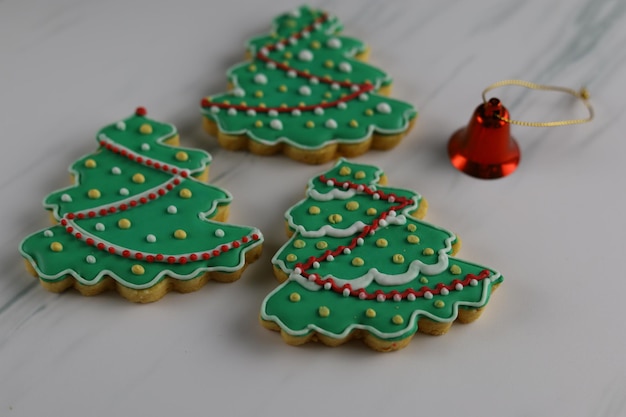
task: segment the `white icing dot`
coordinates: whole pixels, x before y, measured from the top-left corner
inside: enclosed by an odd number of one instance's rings
[[[276,69],[276,65],[275,63],[270,61],[266,63],[266,68],[271,70]]]
[[[104,231],[105,229],[105,227],[103,223],[98,223],[95,225],[95,229],[100,232]]]
[[[325,126],[330,129],[334,129],[337,128],[338,124],[337,123],[334,119],[329,119],[325,122]]]
[[[215,106],[211,106],[210,109],[211,113],[215,114],[219,113],[220,110],[219,107]]]
[[[352,70],[352,66],[347,62],[341,62],[339,65],[339,70],[342,72],[346,73],[350,73]]]
[[[333,186],[334,184],[335,183],[331,180],[327,180],[326,183],[328,186]]]
[[[156,241],[156,236],[153,234],[148,234],[146,237],[146,241],[150,243],[155,243]]]
[[[104,141],[108,141],[108,137],[103,133],[102,133],[98,135],[99,140]]]
[[[228,112],[228,115],[232,116],[236,116],[237,114],[237,110],[234,108],[229,108],[227,114]]]
[[[360,90],[360,89],[359,85],[355,84],[353,86],[352,84],[351,91],[356,92]]]
[[[241,88],[235,88],[232,92],[234,96],[239,97],[244,97],[245,95],[245,91]]]
[[[167,213],[172,214],[176,214],[177,212],[177,207],[173,205],[171,205],[167,207]]]
[[[330,282],[326,282],[324,285],[324,289],[329,290],[332,288],[332,284]]]
[[[393,299],[393,300],[397,302],[401,301],[402,298],[400,294],[394,294]]]
[[[311,77],[309,80],[309,82],[313,85],[318,85],[319,83],[319,79],[316,77]]]
[[[449,294],[449,290],[447,288],[443,288],[440,290],[440,294],[445,296]]]
[[[54,235],[54,234],[51,230],[48,230],[44,231],[43,235],[46,237],[53,237]]]
[[[407,300],[411,301],[415,301],[416,300],[416,296],[412,293],[409,293],[407,296]]]
[[[305,85],[306,86],[301,86],[298,91],[302,95],[309,96],[311,93],[311,88]]]
[[[376,109],[379,113],[388,114],[391,112],[391,108],[389,104],[385,102],[380,102],[376,107]]]
[[[249,116],[256,116],[256,111],[252,109],[248,109],[250,110],[247,110],[246,114]]]
[[[395,217],[397,214],[395,210],[390,210],[388,213],[388,217]]]
[[[367,94],[363,93],[359,95],[359,100],[363,101],[367,101],[369,98],[369,96]]]
[[[350,289],[346,288],[343,291],[343,296],[346,297],[350,295]]]
[[[115,175],[120,175],[122,171],[121,170],[119,167],[116,166],[111,168],[111,173]]]
[[[123,196],[125,196],[129,195],[129,190],[126,188],[122,188],[119,190],[119,194]]]
[[[393,196],[389,196],[388,198],[388,202],[391,203],[395,202],[395,197]]]
[[[316,269],[320,268],[320,263],[316,261],[312,264],[312,265],[314,269]]]
[[[362,300],[366,298],[367,296],[365,292],[359,292],[359,296],[358,294],[359,299],[363,299]]]
[[[423,294],[424,298],[429,300],[433,298],[433,294],[431,292],[427,291]]]
[[[310,36],[310,32],[305,30],[301,32],[302,37],[306,39],[308,39]]]
[[[264,85],[267,84],[268,80],[266,75],[261,73],[259,73],[254,76],[254,81],[257,85],[258,84]]]
[[[126,122],[120,121],[116,124],[116,128],[121,131],[124,131],[126,128],[126,124],[124,123]]]
[[[347,255],[351,254],[351,250],[349,248],[345,248],[343,251],[343,253]]]
[[[332,49],[336,49],[340,48],[342,44],[340,40],[337,38],[330,38],[326,43],[327,47],[331,48]]]
[[[470,282],[470,286],[477,286],[478,282],[476,279],[471,279]]]
[[[342,101],[337,104],[337,108],[342,109],[340,110],[345,110],[347,108],[347,104],[346,103]]]
[[[384,219],[382,219],[379,221],[379,225],[382,227],[386,227],[388,226],[388,222]]]
[[[144,151],[149,151],[150,149],[150,145],[146,143],[143,143],[141,146],[141,150]]]
[[[95,256],[91,255],[87,255],[89,256],[86,256],[85,261],[90,264],[94,264],[96,263],[96,259]]]
[[[364,240],[363,239],[359,237],[358,239],[357,237],[357,244],[358,246],[362,246],[364,244]]]
[[[288,42],[292,45],[296,45],[298,41],[296,38],[292,37],[291,36],[288,40]]]
[[[326,258],[326,260],[330,262],[334,261],[335,258],[333,257],[335,256],[329,255]]]
[[[276,117],[278,116],[278,112],[275,110],[273,109],[268,111],[268,115],[271,117]]]
[[[272,121],[271,119],[270,126],[271,128],[277,130],[281,130],[283,129],[283,125],[281,121],[278,119],[273,119]]]
[[[314,280],[318,277],[314,274],[310,274],[308,278],[309,281],[316,281]],[[301,271],[300,270],[299,268],[296,268],[296,270],[300,271],[300,272],[297,273],[299,274]]]
[[[302,271],[301,268],[297,267],[293,270],[293,272],[294,274],[299,275],[303,272]]]
[[[223,229],[216,229],[214,233],[215,236],[219,238],[224,237],[225,235],[225,233]]]
[[[298,57],[301,61],[312,61],[314,57],[312,52],[310,50],[304,49],[299,52]]]
[[[279,42],[280,43],[275,44],[275,49],[279,51],[283,51],[285,49],[285,45],[283,43]]]
[[[372,198],[375,200],[379,200],[380,198],[380,194],[376,192],[376,194],[375,192],[372,196]]]
[[[463,289],[463,285],[461,283],[457,283],[455,286],[455,289],[458,291],[462,291]]]
[[[61,201],[64,202],[72,202],[72,197],[68,194],[63,194],[61,197]]]
[[[290,78],[294,78],[298,75],[297,74],[294,70],[290,70],[287,72],[287,76]]]
[[[261,48],[259,51],[259,53],[263,55],[267,55],[269,52],[270,51],[266,48]]]
[[[324,113],[324,109],[321,107],[317,107],[314,109],[314,113],[317,115],[323,115]]]
[[[332,83],[331,85],[331,89],[334,90],[338,90],[340,89],[340,85],[337,83]]]
[[[297,9],[295,9],[291,11],[290,10],[289,15],[292,17],[296,18],[300,17],[300,11]]]
[[[384,302],[386,298],[385,297],[383,294],[379,294],[376,296],[376,300],[379,302]]]
[[[301,116],[301,111],[297,109],[295,109],[290,113],[294,116]]]

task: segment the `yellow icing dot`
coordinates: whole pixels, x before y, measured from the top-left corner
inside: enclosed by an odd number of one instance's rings
[[[376,215],[377,214],[377,210],[375,208],[371,207],[372,208],[368,208],[366,212],[368,216],[369,215],[372,216],[372,215]]]
[[[319,49],[321,46],[320,42],[316,40],[312,41],[310,45],[311,47],[311,48],[315,49]]]
[[[420,242],[420,238],[418,236],[414,235],[410,235],[406,237],[407,242],[408,242],[412,244],[416,244]]]
[[[224,99],[223,104],[228,105],[230,105],[230,101],[229,100],[225,100]]]
[[[310,208],[309,206],[308,212],[309,214],[316,215],[320,213],[321,211],[319,207],[317,206],[311,206]]]
[[[293,262],[297,260],[298,259],[296,255],[294,254],[289,254],[286,256],[286,260],[289,262]]]
[[[325,74],[322,78],[329,81],[333,79],[332,78],[329,74]]]
[[[50,244],[50,249],[55,252],[61,252],[63,249],[63,245],[59,242],[54,242]]]
[[[257,90],[256,92],[255,90],[254,96],[258,98],[260,98],[264,96],[263,91],[259,90]]]
[[[327,68],[333,68],[335,64],[334,63],[332,60],[327,60],[324,62],[324,66]]]
[[[151,125],[149,124],[145,123],[141,125],[139,129],[140,133],[146,135],[151,134],[153,130]]]
[[[289,295],[289,300],[292,302],[299,302],[301,299],[300,293],[294,292]]]
[[[461,269],[458,265],[453,265],[449,268],[450,272],[454,275],[458,275],[461,274],[462,270]]]
[[[444,301],[440,300],[436,300],[434,303],[434,306],[438,308],[443,308],[445,305]]]
[[[266,108],[266,104],[264,102],[260,102],[258,106],[261,108]]]
[[[179,229],[174,232],[174,237],[177,239],[182,240],[187,238],[187,234],[184,230],[180,229]]]
[[[336,224],[342,221],[343,219],[341,215],[339,214],[332,214],[328,217],[328,221],[332,224]]]
[[[362,266],[364,265],[364,261],[363,259],[359,257],[356,257],[352,259],[351,264],[354,266]]]
[[[289,106],[285,103],[281,103],[280,106],[282,108],[286,108]]]
[[[257,122],[256,120],[254,124],[255,126],[255,127],[259,128],[263,126],[263,122],[261,120],[257,120]]]
[[[354,176],[356,180],[357,179],[363,179],[367,176],[366,175],[364,171],[357,171]]]
[[[354,128],[358,127],[358,122],[354,119],[352,119],[349,123],[350,126]]]
[[[298,239],[294,241],[293,244],[294,247],[300,249],[300,248],[304,248],[306,245],[305,241],[301,240],[302,239]]]
[[[88,168],[95,168],[97,165],[96,161],[93,159],[88,159],[84,162],[84,166]]]
[[[287,26],[291,27],[295,27],[297,26],[297,22],[294,20],[288,20],[286,23]]]
[[[280,85],[278,88],[279,91],[281,92],[285,92],[289,89],[286,88],[288,87],[284,85]]]
[[[132,180],[134,183],[141,184],[145,182],[145,177],[144,175],[140,173],[137,173],[132,176]]]
[[[301,72],[308,74],[310,73],[310,70],[306,69],[305,69]]]
[[[304,102],[299,102],[298,105],[300,107],[305,107],[306,105],[306,103]],[[311,126],[312,127],[315,125]]]
[[[371,318],[372,318],[376,317],[376,313],[377,314],[375,310],[371,308],[368,308],[365,312],[366,317]]]
[[[404,320],[403,320],[402,316],[398,315],[394,315],[392,318],[392,322],[397,325],[399,325],[403,324]]]
[[[372,109],[366,109],[364,113],[366,114],[364,115],[371,116],[374,114],[374,113]]]
[[[143,266],[138,264],[136,264],[131,267],[131,269],[132,273],[136,275],[143,275],[145,272],[145,270]]]
[[[311,128],[315,127],[315,123],[312,121],[307,121],[305,124],[305,125],[307,128]]]
[[[203,98],[207,101],[205,102],[212,102],[212,100],[210,96],[206,96]]]
[[[255,72],[257,69],[256,65],[252,64],[253,65],[248,66],[248,70],[251,72]]]
[[[123,218],[118,221],[118,227],[122,229],[128,229],[131,227],[131,223],[129,219]]]
[[[351,83],[351,79],[350,78],[346,78],[344,81],[347,83]]]
[[[417,228],[415,224],[408,224],[407,226],[407,230],[411,232],[417,231],[416,230]]]
[[[183,151],[180,151],[175,154],[176,161],[177,160],[183,162],[188,160],[189,158],[188,154],[187,153]]]
[[[240,104],[241,106],[246,107],[247,107],[247,103],[246,101],[242,101]]]
[[[381,248],[386,247],[388,246],[388,242],[387,240],[383,238],[380,238],[376,240],[376,246]]]
[[[405,263],[404,262],[404,256],[400,254],[394,254],[392,258],[392,261],[397,264]]]
[[[179,191],[179,195],[182,199],[183,198],[187,199],[192,197],[192,191],[186,188],[184,188]]]
[[[341,93],[340,96],[342,98],[344,98],[348,95],[345,93]]]
[[[351,172],[351,168],[347,166],[343,166],[339,171],[339,174],[343,176],[349,175]]]
[[[291,59],[293,56],[292,52],[288,51],[286,51],[283,56],[287,59]]]
[[[289,66],[289,61],[286,60],[281,63],[285,65],[285,66]]]
[[[317,249],[325,249],[329,246],[328,245],[326,241],[318,241],[315,246],[316,246]]]
[[[325,92],[324,95],[324,97],[329,98],[333,97],[332,96],[332,93],[330,92]]]
[[[325,306],[322,306],[318,308],[318,313],[320,317],[328,317],[330,314],[330,310],[329,308]]]
[[[434,254],[434,250],[431,248],[425,248],[422,252],[423,255],[429,256]]]
[[[419,279],[420,283],[425,284],[426,284],[430,281],[425,277],[423,276]]]
[[[90,199],[99,199],[101,196],[101,192],[97,189],[90,189],[87,194]]]
[[[358,209],[359,207],[359,203],[355,201],[351,201],[345,204],[346,209],[350,211],[354,211]]]

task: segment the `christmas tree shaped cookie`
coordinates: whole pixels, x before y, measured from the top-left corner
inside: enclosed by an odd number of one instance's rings
[[[46,196],[44,204],[58,224],[28,236],[21,244],[20,249],[28,268],[47,289],[58,293],[72,286],[84,295],[93,295],[112,288],[128,299],[137,302],[157,301],[169,291],[190,292],[198,289],[210,279],[228,282],[238,279],[245,267],[260,255],[262,239],[260,232],[253,227],[225,224],[231,196],[228,192],[201,182],[208,178],[209,154],[200,150],[177,148],[179,139],[174,126],[147,118],[145,109],[139,108],[131,117],[105,127],[97,135],[99,147],[96,151],[77,160],[70,168],[75,184]]]
[[[269,294],[262,303],[261,322],[267,328],[280,331],[286,343],[297,345],[313,340],[334,346],[353,338],[362,338],[367,345],[378,351],[396,350],[406,346],[417,331],[432,334],[444,334],[455,320],[466,323],[477,319],[495,287],[502,281],[501,275],[494,270],[452,257],[461,245],[454,234],[420,220],[426,212],[426,200],[412,191],[384,186],[386,178],[381,170],[373,166],[352,163],[343,159],[328,172],[310,180],[305,198],[287,211],[286,218],[291,238],[273,257],[275,275],[283,283]]]
[[[386,96],[390,91],[391,79],[385,72],[364,62],[369,51],[361,41],[340,35],[342,25],[337,18],[325,12],[305,7],[275,18],[272,33],[249,40],[246,52],[251,59],[228,70],[229,92],[206,97],[201,102],[204,126],[208,132],[218,137],[219,145],[231,150],[247,149],[256,154],[267,155],[281,152],[298,161],[315,164],[327,162],[339,155],[354,157],[372,148],[385,150],[396,146],[412,126],[416,118],[416,111],[412,105]]]

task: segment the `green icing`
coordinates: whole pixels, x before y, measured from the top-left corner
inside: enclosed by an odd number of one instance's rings
[[[426,317],[439,322],[453,321],[457,316],[459,308],[478,308],[487,304],[494,284],[502,281],[500,274],[488,268],[449,256],[456,239],[451,232],[413,217],[409,214],[418,209],[421,197],[411,191],[377,186],[382,173],[378,168],[354,163],[342,159],[330,170],[324,174],[325,178],[365,185],[371,192],[384,191],[387,197],[393,192],[397,201],[391,202],[385,199],[375,200],[366,192],[329,185],[317,176],[309,181],[306,198],[285,213],[289,224],[295,232],[291,238],[275,255],[272,262],[290,278],[265,298],[260,315],[265,320],[275,322],[287,333],[303,337],[313,331],[341,339],[354,329],[364,329],[380,338],[391,341],[404,338],[416,332],[419,318]],[[293,273],[296,267],[306,264],[309,258],[320,259],[326,251],[348,246],[361,234],[362,226],[355,229],[353,225],[360,220],[365,225],[371,225],[374,218],[396,205],[401,197],[411,198],[414,204],[408,204],[394,216],[387,216],[388,224],[377,229],[375,234],[366,236],[360,245],[353,247],[349,254],[339,253],[330,261],[321,259],[318,266],[307,269],[305,273],[313,273],[325,280],[331,278],[340,287],[345,283],[351,284],[353,290],[363,289],[367,293],[399,294],[411,289],[417,292],[427,290],[432,297],[418,296],[413,300],[405,297],[399,300],[360,299],[356,296],[322,288],[302,275]],[[479,279],[458,289],[455,284],[481,275],[490,279]],[[332,224],[328,221],[328,213],[340,214],[344,222]],[[318,310],[321,305],[327,307],[331,313],[326,317],[319,316]],[[359,210],[348,210],[345,204],[352,201],[359,202]],[[365,210],[376,203],[377,216],[368,215]],[[311,206],[319,207],[321,214],[312,214],[306,209]],[[300,299],[297,303],[290,300],[291,293],[299,293]],[[367,317],[366,309],[373,309],[376,313],[375,317]],[[355,179],[355,172],[365,173],[364,179]],[[424,255],[424,248],[433,248],[432,254]],[[401,255],[402,262],[394,262],[394,255]],[[449,293],[437,290],[444,285]],[[398,314],[403,320],[392,320]],[[364,262],[353,261],[358,258]]]
[[[275,19],[273,34],[249,40],[248,51],[253,59],[228,70],[228,77],[233,89],[229,92],[208,97],[209,103],[203,105],[203,115],[217,123],[221,131],[232,135],[246,134],[255,140],[268,145],[285,142],[300,148],[316,149],[334,141],[345,143],[355,143],[365,140],[375,131],[384,134],[393,134],[405,131],[410,120],[417,116],[413,105],[377,94],[378,89],[391,83],[390,77],[384,72],[355,58],[360,53],[366,50],[365,44],[357,40],[337,35],[343,27],[336,17],[331,16],[293,43],[288,42],[279,49],[268,49],[267,56],[272,60],[298,71],[305,71],[317,78],[314,80],[290,73],[285,69],[264,62],[256,54],[264,48],[290,38],[293,34],[300,33],[323,15],[321,11],[303,7],[294,14],[286,14]],[[250,112],[245,109],[219,108],[214,104],[226,104],[251,108],[265,107],[269,109],[294,108],[301,106],[320,106],[324,103],[331,103],[353,93],[351,86],[362,86],[365,82],[373,84],[374,90],[360,95],[341,104],[316,110],[304,110],[295,115],[290,111],[274,115],[259,111]],[[349,84],[333,86],[318,80],[327,78],[336,82]]]
[[[162,142],[174,137],[177,133],[173,125],[158,122],[139,115],[134,115],[118,123],[106,127],[97,134],[98,141],[112,140],[117,147],[124,147],[142,158],[169,165],[168,171],[141,164],[102,146],[94,153],[81,158],[70,167],[76,181],[73,186],[55,192],[46,197],[44,204],[59,221],[67,214],[113,206],[118,207],[125,201],[129,208],[102,216],[75,218],[73,223],[84,235],[110,246],[146,254],[161,254],[175,256],[217,250],[222,246],[259,232],[252,227],[227,224],[211,220],[219,208],[230,204],[231,196],[227,191],[205,184],[190,176],[186,178],[178,177],[181,183],[152,201],[131,208],[127,201],[137,200],[147,192],[161,188],[176,177],[171,171],[189,170],[190,174],[202,174],[210,162],[210,155],[204,151],[170,146]],[[42,230],[27,237],[20,246],[23,256],[30,261],[41,279],[52,282],[64,279],[69,275],[86,285],[96,284],[105,276],[111,276],[127,287],[139,289],[148,288],[167,276],[180,279],[192,279],[208,271],[230,272],[241,268],[245,262],[245,252],[260,243],[261,239],[248,241],[210,258],[180,263],[149,262],[104,251],[77,238],[58,225]],[[140,264],[144,271],[139,274],[132,272],[132,266]],[[50,246],[55,242],[63,247],[61,251],[53,251]],[[98,190],[98,198],[89,198],[89,190]],[[184,231],[182,239],[176,237],[176,231]],[[138,173],[144,181],[133,181]],[[140,129],[146,125],[151,127],[142,133]]]

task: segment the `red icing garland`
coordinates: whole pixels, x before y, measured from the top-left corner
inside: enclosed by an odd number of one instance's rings
[[[124,156],[133,161],[154,169],[165,171],[177,176],[165,182],[154,192],[147,193],[145,197],[125,199],[97,210],[88,209],[77,212],[70,212],[65,214],[60,221],[65,230],[76,238],[91,246],[96,246],[97,249],[122,256],[126,258],[133,257],[138,260],[145,259],[148,263],[157,262],[176,263],[183,264],[212,258],[218,256],[232,248],[237,248],[251,240],[259,240],[260,236],[256,232],[224,244],[212,250],[199,253],[193,253],[188,256],[166,256],[162,254],[153,254],[125,249],[119,249],[112,245],[107,246],[107,242],[96,238],[83,236],[84,231],[75,230],[81,228],[74,222],[81,219],[101,217],[121,211],[129,210],[140,204],[146,204],[160,198],[181,184],[181,179],[189,177],[189,170],[170,167],[166,164],[143,157],[139,154],[117,144],[110,139],[99,141],[103,148],[111,152]],[[144,108],[140,107],[136,111],[136,115],[143,116],[147,113]]]
[[[449,291],[456,290],[458,285],[464,286],[472,285],[472,281],[482,281],[491,275],[488,270],[483,270],[479,275],[467,274],[463,280],[454,279],[449,286],[439,282],[434,289],[423,285],[419,290],[410,288],[401,292],[394,290],[386,293],[381,290],[377,290],[373,293],[369,293],[364,289],[353,290],[349,283],[342,286],[337,285],[332,278],[323,279],[318,274],[306,272],[312,268],[314,263],[324,261],[330,256],[336,257],[344,254],[345,249],[351,250],[355,248],[359,239],[363,239],[378,229],[381,221],[388,217],[390,212],[400,210],[414,203],[414,201],[392,193],[387,194],[382,191],[374,191],[365,185],[346,181],[339,181],[335,178],[327,179],[324,174],[317,178],[323,182],[338,188],[353,189],[372,196],[377,195],[381,198],[398,204],[381,213],[370,225],[365,226],[359,235],[352,239],[351,244],[344,246],[340,246],[334,250],[327,250],[319,257],[310,257],[306,263],[299,263],[294,267],[300,270],[300,275],[321,287],[348,296],[352,296],[368,300],[375,299],[382,301],[391,299],[398,301],[412,297],[423,297],[427,292],[437,296],[444,288]]]
[[[343,87],[350,88],[357,87],[359,88],[348,95],[331,102],[313,104],[313,105],[290,107],[254,107],[241,105],[220,103],[213,103],[206,97],[201,100],[201,107],[232,108],[238,110],[253,110],[257,112],[265,113],[273,110],[279,113],[290,112],[294,110],[307,111],[312,111],[318,107],[324,108],[335,107],[341,102],[348,102],[356,98],[362,94],[372,91],[374,87],[371,83],[367,82],[362,84],[358,84],[345,81],[336,81],[330,78],[324,77],[319,77],[311,74],[291,67],[285,64],[269,58],[268,53],[275,50],[279,44],[286,45],[290,42],[287,37],[272,45],[262,48],[255,56],[260,60],[267,63],[271,63],[285,72],[292,71],[299,77],[309,79],[316,78],[320,82],[328,84],[336,84]],[[298,32],[294,33],[291,37],[297,39],[303,38],[303,33],[312,31],[318,25],[323,23],[328,20],[329,15],[324,12],[321,16],[314,20],[312,24],[308,25]]]

